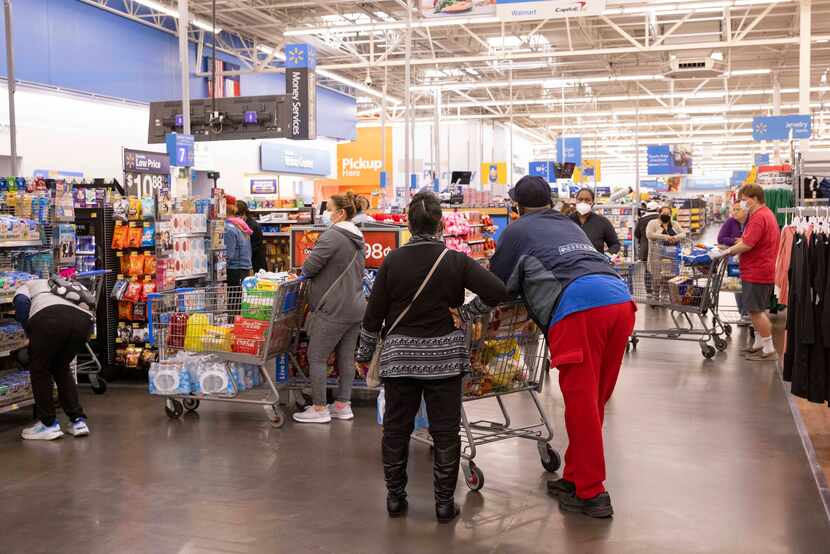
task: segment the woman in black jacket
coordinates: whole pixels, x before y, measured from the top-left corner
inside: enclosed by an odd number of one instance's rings
[[[408,220],[412,238],[407,244],[387,256],[375,280],[364,319],[357,361],[365,363],[371,359],[380,336],[386,337],[380,359],[380,373],[385,391],[386,402],[384,416],[382,452],[387,490],[387,509],[391,517],[398,517],[406,512],[407,457],[410,437],[423,395],[426,404],[430,433],[434,443],[434,484],[437,519],[443,523],[449,522],[461,512],[453,500],[459,468],[461,448],[459,432],[463,374],[471,369],[464,331],[456,330],[450,310],[461,308],[462,320],[483,312],[508,299],[508,292],[501,280],[463,253],[449,251],[439,260],[446,248],[442,239],[442,213],[439,199],[430,192],[421,192],[414,196],[408,208]],[[464,306],[465,288],[472,291],[480,297]],[[435,271],[416,300],[412,299],[434,266]],[[411,307],[389,335],[388,329],[411,303]]]
[[[250,239],[251,243],[252,259],[251,258],[253,272],[255,273],[262,269],[267,271],[266,250],[263,235],[260,224],[254,217],[247,204],[240,200],[236,202],[238,216],[245,220],[246,224],[251,228],[252,232]]]

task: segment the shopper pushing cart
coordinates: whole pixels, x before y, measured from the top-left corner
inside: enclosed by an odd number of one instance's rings
[[[510,198],[519,205],[520,219],[505,229],[491,262],[491,270],[507,283],[509,291],[523,296],[531,316],[547,334],[552,366],[559,369],[559,380],[565,403],[565,422],[569,439],[563,478],[548,482],[548,493],[558,498],[561,508],[595,517],[610,517],[613,513],[610,497],[604,486],[605,470],[602,431],[604,408],[614,389],[628,340],[634,328],[636,308],[626,285],[614,271],[605,256],[596,251],[586,235],[574,222],[552,209],[549,184],[541,177],[523,177],[510,192]]]

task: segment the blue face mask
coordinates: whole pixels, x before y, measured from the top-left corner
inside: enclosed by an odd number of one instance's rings
[[[331,212],[327,211],[326,211],[322,214],[321,219],[321,223],[324,225],[328,227],[332,225]]]

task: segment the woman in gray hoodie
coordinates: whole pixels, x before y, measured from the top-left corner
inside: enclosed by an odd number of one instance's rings
[[[333,196],[327,204],[332,226],[322,234],[302,267],[302,275],[310,281],[308,296],[311,311],[310,316],[308,357],[312,391],[313,405],[293,415],[294,420],[301,423],[329,423],[332,418],[350,421],[354,417],[350,405],[352,385],[355,373],[354,355],[366,304],[363,292],[363,275],[365,264],[365,246],[362,233],[351,220],[357,212],[357,199],[352,192]],[[332,352],[336,352],[339,383],[334,404],[326,405],[327,360]]]

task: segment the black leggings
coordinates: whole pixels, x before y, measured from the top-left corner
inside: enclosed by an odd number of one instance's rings
[[[28,322],[29,350],[30,356],[29,371],[36,407],[37,416],[44,425],[50,426],[56,421],[56,412],[53,397],[53,382],[57,387],[61,406],[68,417],[73,421],[85,416],[80,403],[76,384],[70,369],[71,362],[91,335],[92,327],[92,318],[77,308],[64,305],[46,307],[35,314]]]

